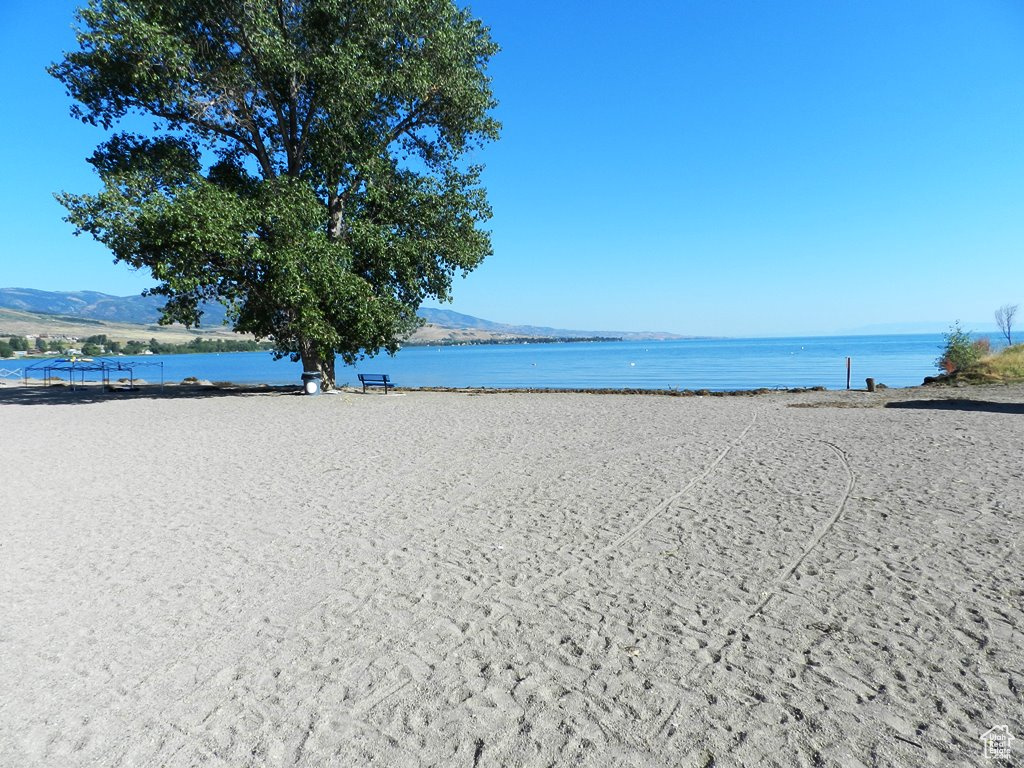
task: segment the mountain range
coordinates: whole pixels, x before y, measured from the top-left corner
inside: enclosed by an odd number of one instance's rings
[[[93,291],[45,291],[23,288],[0,288],[0,308],[43,315],[53,315],[107,323],[151,326],[158,322],[164,298],[159,296],[116,296]],[[678,335],[662,332],[591,331],[500,323],[439,308],[421,308],[418,313],[427,324],[415,333],[410,341],[426,343],[442,341],[480,341],[519,338],[621,338],[629,340],[652,340],[686,338]],[[201,330],[224,330],[225,308],[213,302],[205,306]]]
[[[158,322],[164,297],[135,295],[119,297],[92,291],[56,292],[22,288],[0,288],[0,308],[43,314],[58,315],[115,323],[152,324]],[[205,307],[204,325],[221,326],[225,316],[224,308],[216,303]]]

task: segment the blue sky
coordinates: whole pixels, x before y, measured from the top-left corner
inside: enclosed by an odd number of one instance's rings
[[[584,329],[656,330],[715,335],[828,334],[877,325],[928,322],[940,330],[957,318],[981,331],[1001,303],[1024,303],[1024,5],[1015,0],[742,2],[667,0],[630,6],[599,0],[537,3],[479,0],[471,4],[503,48],[491,66],[504,136],[480,155],[495,215],[490,224],[496,254],[456,287],[451,309],[499,321]],[[91,191],[98,185],[85,161],[103,132],[71,120],[62,87],[42,70],[75,42],[70,29],[74,2],[33,3],[0,3],[0,67],[7,117],[0,126],[8,166],[0,187],[0,285],[57,290],[91,289],[117,294],[137,293],[153,283],[145,274],[133,273],[86,237],[74,238],[53,191]]]

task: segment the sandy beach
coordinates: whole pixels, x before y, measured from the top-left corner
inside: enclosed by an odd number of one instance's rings
[[[0,766],[915,766],[1016,764],[1024,759],[1024,387],[1006,386],[764,395],[729,398],[413,392],[323,395],[199,391],[160,396],[71,393],[30,397],[15,387],[0,389],[0,610]],[[982,736],[1001,725],[1018,738],[1009,762],[984,757]]]

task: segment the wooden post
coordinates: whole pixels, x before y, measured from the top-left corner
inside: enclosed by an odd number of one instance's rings
[[[849,390],[851,385],[851,358],[847,356],[847,380],[846,389]]]
[[[876,387],[874,378],[866,378],[866,384],[868,392],[876,392]]]

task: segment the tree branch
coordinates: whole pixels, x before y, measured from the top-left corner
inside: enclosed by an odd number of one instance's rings
[[[300,164],[297,153],[299,141],[297,112],[298,108],[297,102],[298,80],[296,73],[292,71],[288,107],[289,139],[287,143],[289,158],[289,173],[295,176],[298,172]]]
[[[252,141],[250,152],[256,157],[266,178],[274,178],[276,174],[273,163],[264,143],[257,124],[244,96],[238,99],[244,122],[248,127]]]
[[[407,131],[416,126],[416,122],[425,103],[422,102],[411,110],[408,115],[396,124],[388,134],[384,146],[389,145]]]
[[[425,98],[421,100],[410,109],[409,113],[392,128],[387,137],[385,146],[389,145],[401,136],[416,127],[419,119],[438,93],[439,89],[435,87],[430,90]]]
[[[292,173],[294,161],[293,158],[293,143],[289,137],[286,125],[287,121],[284,110],[279,100],[275,97],[271,88],[267,88],[266,93],[267,99],[270,103],[277,120],[277,132],[280,136],[282,145],[286,152],[288,169],[289,174]]]
[[[301,138],[299,138],[296,154],[297,163],[301,166],[304,159],[309,140],[310,128],[317,106],[316,93],[310,95],[309,100],[309,106],[305,117],[302,122],[301,129]]]

